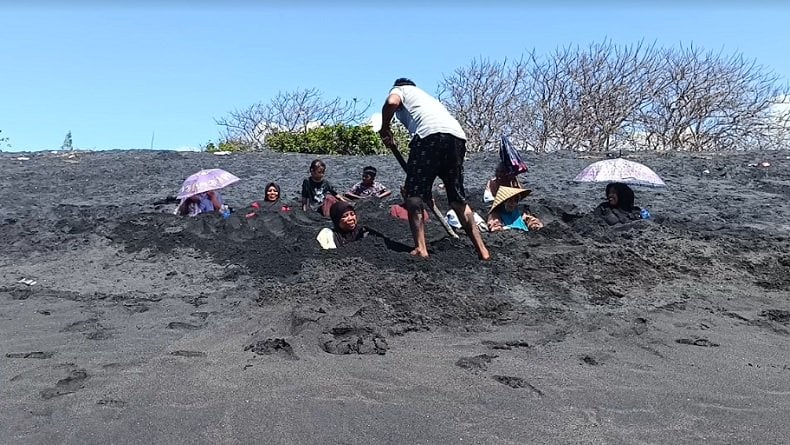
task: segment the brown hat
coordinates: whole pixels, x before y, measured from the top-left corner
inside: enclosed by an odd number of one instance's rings
[[[497,193],[491,208],[489,211],[489,214],[509,199],[517,196],[519,200],[527,196],[532,192],[528,189],[523,189],[504,186],[500,186],[497,191]]]

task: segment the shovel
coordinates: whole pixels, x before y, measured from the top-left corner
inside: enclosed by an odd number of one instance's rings
[[[442,213],[437,206],[433,199],[430,207],[437,220],[440,222],[448,234],[453,238],[458,239],[459,237],[455,232],[449,225],[447,221]],[[407,172],[407,163],[402,154],[397,146],[390,147],[392,152],[398,161],[404,171]]]

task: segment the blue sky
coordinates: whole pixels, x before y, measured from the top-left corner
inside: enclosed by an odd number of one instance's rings
[[[75,149],[149,148],[154,133],[154,149],[184,149],[217,139],[220,130],[214,121],[231,110],[269,99],[281,91],[318,87],[327,98],[374,100],[372,112],[377,111],[395,77],[409,77],[432,93],[441,78],[476,57],[517,57],[529,49],[545,55],[560,46],[604,41],[625,44],[645,40],[663,46],[690,44],[727,53],[741,52],[790,81],[790,58],[785,48],[790,7],[777,2],[754,2],[742,7],[735,2],[694,0],[661,2],[661,6],[646,6],[649,2],[586,2],[576,1],[534,2],[501,1],[473,2],[401,2],[398,8],[391,2],[336,1],[286,2],[181,1],[101,2],[70,2],[67,8],[55,2],[0,1],[0,136],[9,137],[13,151],[59,149],[68,130],[72,132]]]

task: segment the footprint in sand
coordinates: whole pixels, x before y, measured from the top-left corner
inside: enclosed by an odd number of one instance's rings
[[[770,309],[768,310],[763,310],[760,314],[760,316],[764,317],[771,321],[787,325],[790,324],[790,311],[783,310],[777,309]]]
[[[198,325],[182,322],[170,322],[167,326],[168,329],[174,329],[195,330],[200,329],[204,326],[200,325]]]
[[[76,332],[83,333],[88,339],[95,340],[105,340],[111,338],[111,334],[107,330],[98,320],[97,318],[90,318],[88,319],[72,323],[62,330],[64,332]]]
[[[525,348],[529,348],[530,346],[527,342],[523,341],[507,341],[505,342],[499,341],[483,340],[482,344],[492,349],[497,350],[510,350],[514,348],[518,348],[522,347]]]
[[[104,398],[97,401],[97,405],[112,407],[117,408],[121,408],[125,406],[126,402],[121,400],[109,398]]]
[[[683,344],[704,347],[719,347],[719,344],[712,342],[705,338],[697,337],[692,338],[686,338],[676,339],[675,342],[679,344]]]
[[[198,318],[202,321],[205,321],[208,317],[210,315],[209,312],[201,311],[196,311],[198,312],[194,312],[190,313],[190,316]]]
[[[43,399],[48,400],[60,396],[73,393],[82,388],[85,380],[91,377],[84,369],[75,369],[77,370],[72,370],[69,376],[60,380],[56,383],[54,388],[49,388],[42,390],[40,394]]]
[[[198,357],[205,357],[207,353],[199,351],[179,350],[177,350],[175,351],[170,352],[171,355],[185,357],[191,357],[189,358]]]
[[[264,340],[245,346],[244,351],[251,351],[260,355],[277,355],[290,360],[297,360],[299,359],[294,352],[292,347],[285,339],[279,338],[271,338]]]
[[[4,355],[8,358],[22,358],[26,359],[30,358],[35,359],[49,359],[56,353],[47,351],[34,351],[30,352],[8,353]]]
[[[499,357],[496,355],[482,354],[477,356],[469,357],[463,357],[456,361],[455,365],[464,369],[475,371],[483,371],[487,369],[489,364],[496,358]]]
[[[511,376],[495,375],[491,377],[498,382],[508,386],[515,389],[522,388],[527,388],[531,390],[539,396],[543,396],[543,392],[530,383],[524,379],[519,377]]]
[[[602,363],[597,360],[593,357],[589,355],[585,355],[581,357],[582,362],[586,363],[586,364],[594,366],[601,365]]]
[[[132,313],[143,313],[151,309],[147,305],[139,301],[131,301],[129,302],[124,302],[123,307],[128,311]]]

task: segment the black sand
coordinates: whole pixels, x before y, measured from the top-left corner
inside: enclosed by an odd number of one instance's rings
[[[575,184],[570,179],[595,158],[573,154],[527,155],[531,209],[547,223],[541,232],[486,234],[494,261],[479,263],[468,240],[451,241],[434,222],[429,229],[432,259],[419,261],[404,253],[411,241],[406,223],[389,218],[386,206],[365,203],[358,208],[361,220],[387,236],[365,239],[340,251],[320,252],[313,237],[327,221],[299,212],[243,218],[267,181],[278,181],[289,199],[295,198],[312,156],[255,154],[220,157],[208,154],[134,151],[62,154],[0,154],[0,382],[0,435],[5,443],[730,443],[783,443],[790,437],[790,203],[790,153],[633,155],[663,176],[669,189],[636,189],[637,205],[647,206],[655,218],[611,229],[588,214],[602,197],[604,184]],[[188,220],[171,215],[172,205],[163,202],[192,171],[212,167],[223,168],[244,179],[223,193],[236,212],[228,221],[209,214]],[[326,157],[329,178],[344,190],[357,181],[364,164],[377,165],[380,180],[394,189],[404,178],[392,157],[352,158]],[[495,155],[473,155],[467,163],[467,184],[473,205],[482,215],[481,188],[494,168]]]

